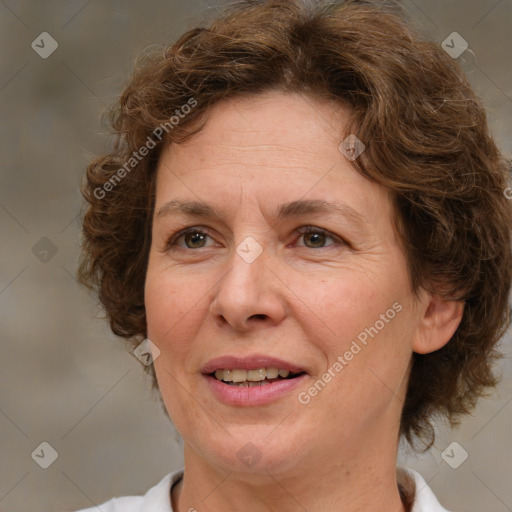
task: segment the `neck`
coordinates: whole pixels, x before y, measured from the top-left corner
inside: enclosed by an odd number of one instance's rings
[[[295,512],[299,510],[321,510],[325,512],[361,512],[365,511],[394,512],[405,512],[398,487],[396,472],[396,451],[383,463],[382,451],[377,459],[375,450],[363,457],[359,449],[357,458],[342,462],[332,462],[328,464],[325,455],[311,458],[282,473],[274,473],[264,469],[258,472],[238,473],[212,466],[185,444],[185,474],[183,479],[173,492],[173,511],[180,512],[198,511],[205,512],[232,512],[239,511],[242,504],[245,512],[259,512],[263,511]],[[341,458],[334,459],[330,453],[331,460],[340,461]]]

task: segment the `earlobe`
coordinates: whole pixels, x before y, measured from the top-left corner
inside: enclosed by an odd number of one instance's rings
[[[464,302],[444,299],[438,295],[430,295],[423,308],[416,334],[412,347],[414,352],[421,354],[425,354],[433,352],[441,348],[448,343],[459,326],[462,319],[464,308]]]

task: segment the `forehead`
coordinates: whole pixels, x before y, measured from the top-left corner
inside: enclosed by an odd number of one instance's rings
[[[311,157],[318,158],[318,152],[330,147],[331,151],[325,154],[325,161],[332,162],[333,155],[338,158],[336,147],[342,139],[344,124],[349,115],[348,109],[332,102],[316,99],[303,95],[271,91],[257,95],[229,98],[214,105],[206,114],[206,125],[184,144],[172,144],[172,160],[179,160],[182,153],[186,154],[187,161],[211,163],[222,164],[224,159],[238,159],[241,163],[250,164],[253,157],[258,156],[258,162],[273,159],[277,159],[281,156],[299,161]]]
[[[361,176],[339,150],[339,145],[346,134],[345,127],[350,113],[346,107],[323,100],[314,99],[303,95],[269,92],[258,96],[234,98],[217,103],[208,113],[207,120],[201,131],[191,137],[186,143],[169,145],[162,153],[158,168],[156,210],[166,202],[175,199],[209,203],[218,201],[231,203],[234,207],[244,199],[244,203],[268,203],[268,208],[277,211],[277,205],[303,199],[317,199],[344,203],[356,210],[373,213],[378,218],[389,208],[389,194],[385,189]]]

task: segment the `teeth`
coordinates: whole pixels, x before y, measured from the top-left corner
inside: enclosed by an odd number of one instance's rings
[[[241,387],[257,387],[266,385],[270,384],[270,382],[266,380],[261,381],[257,382],[247,381],[235,383],[233,382],[226,383],[232,386]]]
[[[247,380],[247,373],[249,373],[245,370],[239,369],[234,369],[232,370],[231,371],[231,376],[230,380],[234,382],[243,382]]]
[[[290,371],[273,367],[266,368],[261,368],[253,370],[237,369],[219,369],[215,371],[215,378],[226,382],[243,383],[241,384],[248,382],[248,386],[263,384],[264,379],[274,379],[279,376],[285,378],[290,375]]]
[[[277,378],[279,374],[279,370],[277,368],[271,367],[270,368],[266,368],[266,378],[270,379]]]
[[[247,373],[247,380],[249,381],[256,382],[264,380],[266,377],[266,370],[267,369],[263,368],[262,369],[252,370],[248,370]]]

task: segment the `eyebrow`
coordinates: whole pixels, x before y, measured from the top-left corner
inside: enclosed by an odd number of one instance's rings
[[[368,222],[366,218],[360,213],[351,207],[343,203],[334,203],[323,200],[298,200],[287,203],[281,204],[274,213],[274,217],[277,221],[281,221],[287,218],[304,215],[321,213],[326,214],[337,214],[345,217],[349,220],[358,225],[362,225]],[[158,211],[157,218],[175,214],[179,214],[207,219],[223,219],[223,216],[212,207],[205,203],[197,201],[191,201],[171,200],[163,205]]]

